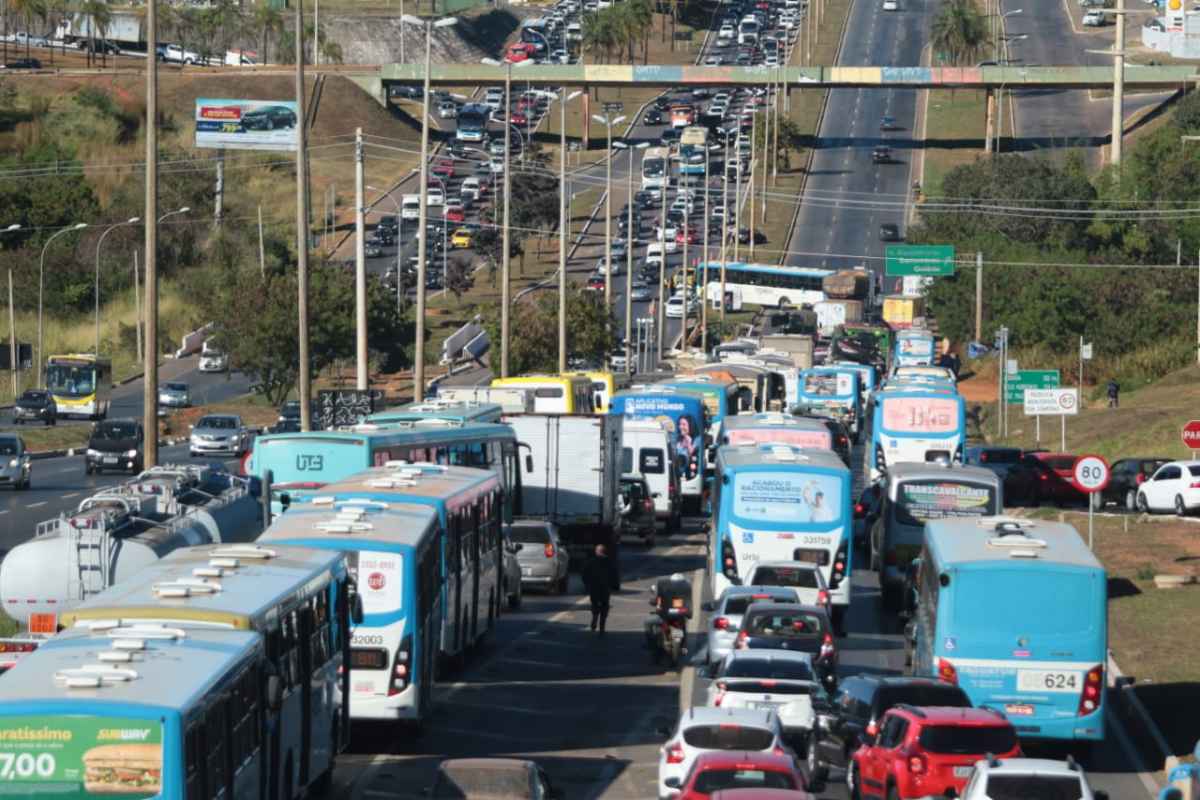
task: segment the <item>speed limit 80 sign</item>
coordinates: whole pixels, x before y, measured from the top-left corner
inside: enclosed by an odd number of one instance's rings
[[[1110,477],[1110,471],[1108,463],[1101,457],[1097,455],[1084,455],[1077,458],[1073,467],[1072,482],[1076,488],[1085,493],[1092,493],[1100,491],[1107,487]]]

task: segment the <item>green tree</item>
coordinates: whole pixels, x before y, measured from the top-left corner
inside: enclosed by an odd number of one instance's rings
[[[254,26],[259,33],[260,47],[259,62],[263,64],[269,63],[269,50],[272,39],[277,38],[282,34],[284,28],[282,14],[268,2],[260,2],[254,8]]]
[[[107,31],[112,19],[112,13],[108,4],[105,0],[84,0],[79,4],[80,12],[89,18],[89,29],[88,34],[89,38],[88,65],[92,64],[97,32],[102,40],[107,39]],[[103,48],[102,62],[106,67],[106,48]]]
[[[511,374],[557,372],[558,355],[557,348],[558,338],[557,295],[543,291],[534,300],[515,303],[510,318],[511,329],[514,333],[510,341],[509,358]],[[616,325],[597,292],[575,292],[567,295],[567,343],[569,357],[582,359],[590,363],[603,363],[615,345],[610,330],[615,330]],[[499,312],[495,311],[485,322],[493,354],[498,354],[500,349]]]
[[[986,21],[973,0],[948,0],[940,6],[931,26],[931,42],[936,52],[954,64],[959,65],[976,62],[986,46],[988,37]]]
[[[613,14],[605,13],[614,9],[609,9],[585,14],[582,25],[583,37],[581,45],[583,50],[590,53],[603,53],[605,63],[611,61],[613,52],[619,45],[621,41],[621,33],[615,23],[616,19]]]
[[[26,37],[26,59],[30,56],[31,45],[30,40],[32,18],[36,16],[45,17],[45,8],[43,0],[9,0],[8,7],[10,11],[18,14],[24,21]]]

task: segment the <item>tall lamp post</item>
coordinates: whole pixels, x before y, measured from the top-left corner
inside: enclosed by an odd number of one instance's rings
[[[558,319],[558,370],[560,374],[565,372],[567,367],[566,316],[566,302],[567,280],[566,272],[567,250],[567,241],[570,235],[566,178],[567,151],[566,132],[566,105],[581,95],[583,91],[577,90],[568,95],[564,86],[560,104],[560,188],[559,276]]]
[[[612,165],[613,157],[612,126],[625,120],[624,115],[614,118],[606,114],[604,115],[593,115],[592,119],[606,126],[607,155],[606,164],[605,235],[605,303],[606,311],[611,310],[612,300],[611,241],[611,230],[612,208],[611,202],[612,192]]]
[[[1105,8],[1097,9],[1101,14],[1116,16],[1116,26],[1114,44],[1112,50],[1090,50],[1086,52],[1112,56],[1114,69],[1113,86],[1110,163],[1119,168],[1123,153],[1123,106],[1125,58],[1125,16],[1133,14],[1156,14],[1157,10],[1126,10],[1124,0],[1116,0],[1116,9]]]
[[[99,285],[100,265],[100,254],[102,244],[107,235],[118,228],[128,225],[134,225],[140,222],[140,217],[135,216],[125,221],[111,225],[102,233],[97,243],[95,262],[94,306],[95,328],[95,353],[98,357],[100,353],[100,289]]]
[[[427,21],[412,15],[402,15],[401,20],[407,24],[423,26],[426,34],[422,104],[422,125],[419,174],[418,258],[416,287],[417,301],[415,328],[413,384],[414,400],[421,401],[424,397],[425,302],[425,277],[428,234],[426,230],[428,201],[429,112],[432,29],[456,25],[457,21],[455,17]]]
[[[633,145],[622,142],[615,142],[614,147],[629,151],[629,162],[627,172],[627,221],[625,241],[626,247],[626,271],[624,336],[625,342],[625,374],[631,373],[632,351],[632,279],[633,257],[633,219],[634,213],[633,190],[633,150],[644,150],[650,146],[650,142],[643,142]]]
[[[63,228],[51,235],[47,240],[41,252],[39,270],[38,307],[38,335],[37,374],[39,387],[43,384],[44,355],[43,322],[44,263],[47,250],[55,238],[70,231],[76,231],[88,227],[87,223],[80,222]]]

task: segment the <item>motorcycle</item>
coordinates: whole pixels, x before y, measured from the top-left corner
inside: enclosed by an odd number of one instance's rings
[[[687,655],[687,623],[693,614],[690,607],[691,585],[685,580],[673,580],[657,582],[652,588],[653,596],[649,602],[655,609],[655,613],[646,620],[644,629],[653,662],[657,665],[665,654],[672,669],[681,668],[683,657]]]

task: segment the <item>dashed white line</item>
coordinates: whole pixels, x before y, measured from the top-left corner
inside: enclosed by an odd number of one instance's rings
[[[74,493],[73,493],[62,495],[63,500],[64,499],[69,499],[77,496],[81,493],[76,492]]]
[[[25,507],[31,509],[46,505],[48,501],[42,501],[37,503],[29,504]]]

